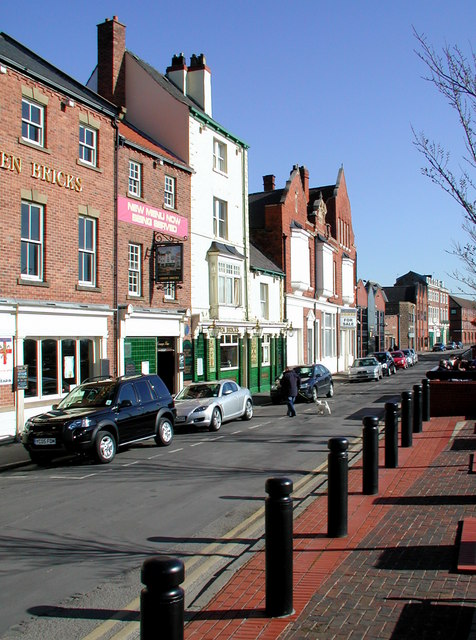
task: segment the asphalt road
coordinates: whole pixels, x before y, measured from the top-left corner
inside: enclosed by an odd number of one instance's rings
[[[164,553],[188,559],[217,555],[211,548],[238,530],[242,521],[253,522],[253,516],[264,503],[266,478],[273,476],[288,476],[296,487],[304,487],[298,501],[304,502],[323,480],[318,471],[327,461],[329,437],[343,436],[359,443],[364,415],[383,417],[385,401],[399,401],[402,391],[410,390],[440,358],[440,354],[428,354],[414,367],[378,382],[351,383],[336,379],[334,398],[328,400],[332,412],[331,416],[319,416],[313,404],[297,403],[297,418],[287,418],[285,405],[273,406],[266,396],[257,396],[254,417],[250,422],[236,421],[223,425],[218,433],[177,431],[171,447],[159,448],[151,441],[121,451],[111,465],[102,466],[83,461],[64,459],[48,469],[32,465],[0,474],[1,508],[0,637],[6,640],[17,638],[82,639],[110,615],[117,602],[127,603],[134,592],[141,592],[136,570],[147,556]],[[248,541],[235,536],[235,555],[241,555]],[[82,616],[71,613],[74,602],[80,603],[86,613]],[[222,550],[222,566],[226,565],[227,550]],[[217,575],[218,571],[207,566],[208,572]]]

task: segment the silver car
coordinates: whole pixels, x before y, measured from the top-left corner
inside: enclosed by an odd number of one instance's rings
[[[358,358],[356,359],[349,370],[349,377],[350,381],[361,380],[379,380],[383,377],[382,366],[380,362],[373,356],[367,356],[369,357]]]
[[[175,421],[176,426],[185,426],[206,427],[211,431],[218,431],[223,422],[238,418],[249,421],[253,415],[253,403],[251,393],[247,388],[239,386],[234,380],[227,379],[194,383],[183,388],[175,397],[176,416]]]

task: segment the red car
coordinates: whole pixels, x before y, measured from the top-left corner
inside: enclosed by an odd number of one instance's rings
[[[392,351],[391,354],[394,360],[396,368],[399,369],[406,369],[408,365],[407,360],[405,354],[401,351]]]

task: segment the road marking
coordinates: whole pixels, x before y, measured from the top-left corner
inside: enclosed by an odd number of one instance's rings
[[[249,426],[248,429],[251,430],[258,428],[263,425],[257,424],[257,425]]]
[[[193,443],[189,446],[193,447],[198,446],[204,444],[204,441],[199,441],[201,442]]]
[[[171,453],[170,454],[179,452],[183,450],[183,448],[179,448],[177,449],[171,450],[167,453]]]
[[[122,464],[123,467],[128,467],[136,464],[140,461],[136,460],[138,461],[134,461],[129,463]]]

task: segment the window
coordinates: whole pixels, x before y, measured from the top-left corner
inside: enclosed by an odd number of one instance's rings
[[[269,299],[268,284],[264,283],[260,283],[260,305],[261,317],[264,319],[269,319]]]
[[[175,209],[175,179],[169,176],[165,176],[165,183],[164,202],[165,206],[170,208]]]
[[[39,205],[31,203],[22,202],[21,207],[21,275],[25,278],[38,280],[42,280],[43,250],[43,208]]]
[[[213,153],[213,166],[214,170],[224,173],[228,172],[227,171],[227,149],[225,144],[214,138]]]
[[[93,375],[94,353],[94,341],[87,339],[63,339],[59,340],[49,339],[44,340],[28,338],[24,340],[23,351],[24,362],[28,367],[28,387],[25,391],[25,397],[40,397],[65,393],[70,390],[71,385],[78,384]]]
[[[239,344],[237,335],[227,334],[220,337],[220,363],[221,369],[238,368],[238,348]]]
[[[138,163],[130,160],[129,165],[129,181],[128,194],[137,197],[141,197],[142,193],[141,187],[142,177],[142,166]]]
[[[79,256],[78,277],[80,284],[94,286],[96,277],[96,220],[91,218],[79,217],[79,237],[78,241],[79,251]]]
[[[266,366],[270,364],[270,334],[264,334],[261,339],[262,357],[261,365]]]
[[[219,262],[218,267],[218,290],[219,304],[231,306],[239,306],[241,303],[241,265],[225,262]]]
[[[175,300],[176,298],[176,283],[174,282],[167,282],[169,283],[164,283],[164,298],[167,300]]]
[[[25,99],[22,99],[22,138],[32,143],[40,146],[44,146],[44,107],[36,104]]]
[[[79,159],[83,162],[92,166],[96,166],[97,150],[97,131],[83,125],[79,125]]]
[[[214,197],[213,225],[213,232],[215,236],[223,239],[227,239],[227,203]]]
[[[335,356],[336,330],[336,325],[335,321],[336,317],[334,314],[324,313],[322,348],[323,346],[323,356],[328,357]]]
[[[141,296],[141,247],[140,245],[129,243],[129,255],[128,260],[129,264],[128,279],[128,293],[132,296]]]

